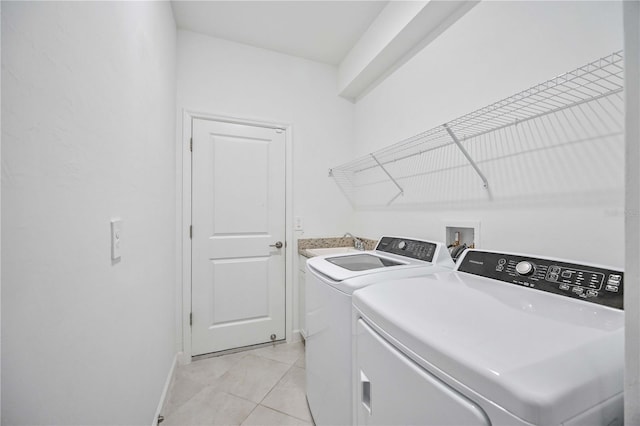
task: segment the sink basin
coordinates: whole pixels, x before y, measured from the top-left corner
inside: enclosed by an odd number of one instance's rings
[[[352,247],[334,247],[330,248],[323,248],[307,249],[306,251],[310,254],[314,256],[337,254],[349,253],[359,251]]]

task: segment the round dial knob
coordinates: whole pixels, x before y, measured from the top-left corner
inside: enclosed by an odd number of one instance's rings
[[[527,261],[520,261],[516,266],[516,272],[521,275],[525,276],[533,274],[535,270],[535,268],[533,264]]]
[[[398,248],[401,250],[405,250],[407,246],[406,242],[404,241],[400,241],[398,244]]]

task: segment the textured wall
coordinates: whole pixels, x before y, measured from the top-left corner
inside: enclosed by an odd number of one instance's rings
[[[622,15],[620,2],[481,2],[429,45],[358,102],[355,107],[356,154],[363,155],[442,124],[622,48]],[[523,124],[517,130],[525,133],[525,138],[512,138],[513,127],[499,136],[487,135],[486,151],[469,149],[476,159],[495,150],[506,158],[499,162],[487,162],[480,164],[496,194],[508,195],[495,202],[470,202],[462,197],[447,206],[438,204],[393,210],[393,206],[375,211],[358,211],[354,219],[357,234],[374,238],[382,234],[403,234],[443,240],[446,221],[480,221],[482,248],[535,253],[621,266],[624,258],[623,172],[624,156],[622,135],[608,139],[579,141],[560,149],[536,150],[557,135],[545,135],[546,130],[539,127],[528,130]],[[457,191],[484,195],[480,179],[471,171],[467,180],[463,169],[456,169],[450,174],[441,173],[424,176],[426,191],[432,191],[435,197],[446,197]],[[542,138],[525,147],[533,152],[529,155],[510,155],[527,141],[542,134]],[[555,126],[557,134],[571,133],[571,129]],[[441,182],[442,176],[453,178]],[[439,166],[446,167],[446,159]]]
[[[640,2],[625,2],[624,9],[625,50],[627,54],[625,63],[626,93],[625,101],[626,119],[626,165],[625,232],[626,236],[625,293],[625,349],[626,353],[625,366],[625,423],[629,425],[640,424],[640,261],[640,171],[638,167],[640,160],[640,19]]]
[[[151,424],[174,355],[175,279],[175,24],[169,2],[3,2],[2,7],[2,301],[2,421],[7,424]],[[110,218],[118,216],[124,220],[122,260],[113,264],[110,257]]]
[[[337,71],[335,67],[307,60],[185,31],[178,31],[178,77],[177,94],[178,108],[240,118],[287,123],[293,125],[294,216],[301,216],[304,220],[305,236],[323,236],[346,232],[351,209],[328,175],[328,169],[337,162],[346,161],[352,151],[353,105],[336,94]]]
[[[350,158],[353,151],[353,104],[339,97],[336,92],[337,69],[333,66],[185,31],[178,31],[177,107],[181,121],[183,109],[199,112],[237,118],[280,123],[291,125],[293,169],[293,217],[301,217],[305,230],[294,232],[294,238],[340,236],[351,229],[352,209],[328,174],[329,168]],[[293,330],[297,329],[297,315],[293,314]],[[292,300],[297,300],[297,288],[294,284]],[[181,140],[182,126],[180,121],[178,139]],[[298,306],[288,306],[294,313]],[[298,256],[290,260],[297,264]],[[292,337],[291,330],[287,330],[288,337]]]

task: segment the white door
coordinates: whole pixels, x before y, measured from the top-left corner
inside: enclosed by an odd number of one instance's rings
[[[197,355],[256,344],[285,338],[285,136],[284,130],[214,121],[193,119],[192,180],[192,354]]]

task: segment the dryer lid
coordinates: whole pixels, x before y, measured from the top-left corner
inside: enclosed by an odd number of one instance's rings
[[[375,329],[397,341],[408,350],[407,355],[443,379],[451,378],[524,420],[534,424],[558,424],[622,392],[624,357],[624,315],[623,311],[454,271],[421,277],[390,281],[362,289],[353,295],[354,306]]]

